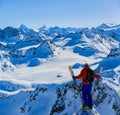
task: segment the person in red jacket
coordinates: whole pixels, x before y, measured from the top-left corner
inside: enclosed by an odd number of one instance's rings
[[[90,83],[87,81],[85,79],[87,75],[87,70],[92,70],[93,72],[94,79],[95,78],[99,78],[99,75],[94,72],[89,66],[87,63],[84,65],[84,67],[81,71],[79,75],[75,76],[76,79],[80,79],[81,77],[82,81],[82,94],[83,104],[82,108],[85,109],[90,109],[88,108],[92,109],[93,105],[92,100],[92,93],[91,95],[92,87],[92,83]]]

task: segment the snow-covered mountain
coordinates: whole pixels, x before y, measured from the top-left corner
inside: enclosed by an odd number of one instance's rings
[[[89,63],[92,69],[94,69],[96,73],[101,65],[104,67],[103,71],[101,75],[101,81],[97,90],[94,96],[94,107],[100,115],[120,115],[120,25],[112,24],[104,24],[104,23],[99,26],[92,28],[67,28],[53,27],[49,28],[45,26],[43,26],[38,29],[34,30],[23,25],[18,28],[11,27],[7,27],[3,29],[0,29],[0,93],[0,115],[9,115],[7,114],[16,115],[72,115],[74,112],[75,101],[76,103],[76,107],[82,106],[77,91],[75,91],[75,95],[76,99],[74,99],[74,92],[73,83],[70,74],[68,70],[68,65],[72,65],[74,69],[75,75],[79,74],[80,71],[85,63]],[[77,81],[80,85],[81,80]]]

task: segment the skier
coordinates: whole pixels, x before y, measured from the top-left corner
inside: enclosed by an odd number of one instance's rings
[[[87,70],[92,70],[93,72],[93,77],[95,78],[99,78],[99,75],[94,72],[89,66],[87,63],[84,65],[84,67],[80,73],[79,75],[75,76],[75,79],[79,79],[82,78],[82,96],[83,104],[82,109],[87,110],[88,109],[92,109],[93,105],[92,98],[91,90],[92,92],[92,83],[86,80],[87,72]]]

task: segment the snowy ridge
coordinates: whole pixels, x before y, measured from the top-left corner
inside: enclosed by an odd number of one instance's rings
[[[73,83],[70,74],[68,70],[68,65],[74,66],[73,67],[75,74],[79,74],[79,72],[82,68],[85,63],[89,63],[90,67],[96,71],[97,73],[99,66],[103,65],[104,69],[101,75],[101,81],[97,90],[94,97],[94,109],[101,115],[119,115],[120,113],[120,63],[120,25],[110,24],[103,24],[95,28],[62,28],[56,27],[48,28],[45,26],[39,28],[38,30],[34,30],[26,27],[25,25],[21,25],[19,28],[7,27],[2,30],[0,28],[0,93],[0,115],[7,115],[9,110],[10,115],[72,115],[74,112],[74,92]],[[80,100],[77,91],[75,91],[76,97],[76,105],[77,107],[81,106]],[[81,80],[77,81],[80,87]]]

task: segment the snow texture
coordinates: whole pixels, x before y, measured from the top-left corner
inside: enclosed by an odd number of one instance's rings
[[[114,24],[107,24],[104,23],[99,26],[90,29],[88,28],[73,28],[69,27],[67,28],[53,27],[49,28],[45,26],[43,26],[38,29],[34,30],[23,25],[18,28],[11,27],[7,27],[3,29],[0,29],[0,115],[19,115],[71,115],[75,112],[74,107],[79,108],[81,104],[78,93],[74,88],[72,79],[68,70],[68,65],[72,65],[75,75],[79,74],[85,63],[88,63],[93,70],[97,73],[100,66],[104,67],[103,71],[101,74],[101,79],[96,92],[95,92],[93,100],[94,104],[93,114],[98,115],[120,115],[120,25]],[[79,87],[81,87],[81,80],[78,80]]]

